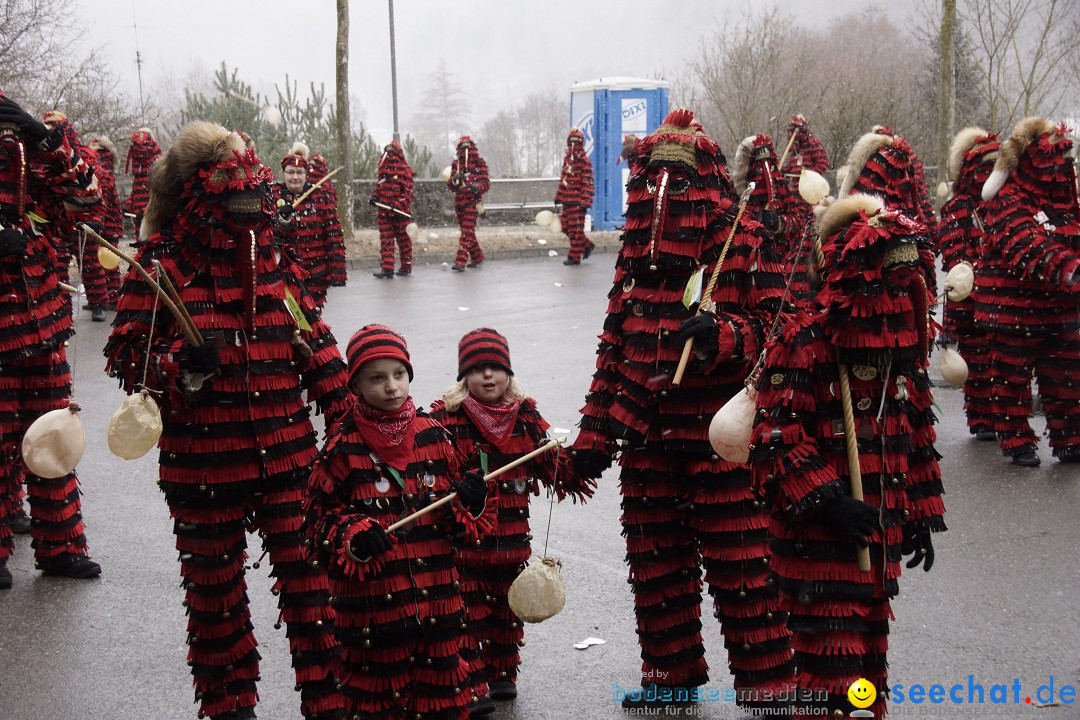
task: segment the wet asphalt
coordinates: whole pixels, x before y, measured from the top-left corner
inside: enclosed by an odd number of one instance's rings
[[[1053,462],[1044,440],[1039,469],[1017,468],[1000,455],[994,443],[979,443],[966,434],[960,390],[945,385],[934,367],[942,419],[938,427],[949,531],[935,537],[936,561],[931,573],[905,569],[890,637],[890,684],[944,685],[945,702],[893,702],[892,716],[1080,718],[1077,703],[1038,708],[1052,677],[1057,703],[1063,686],[1080,687],[1080,522],[1080,467]],[[0,720],[148,720],[196,717],[186,657],[185,626],[178,564],[165,503],[156,486],[156,451],[134,462],[115,458],[107,448],[105,427],[124,395],[103,372],[102,348],[110,325],[91,322],[83,311],[72,353],[76,377],[75,398],[82,403],[88,448],[79,468],[89,543],[103,576],[89,581],[47,578],[34,571],[28,536],[20,536],[10,563],[15,587],[0,593]],[[508,337],[515,374],[557,433],[573,435],[593,366],[615,255],[598,253],[580,267],[564,267],[560,258],[490,259],[483,268],[454,274],[440,265],[417,266],[411,277],[377,280],[365,266],[351,269],[349,287],[331,290],[325,315],[342,346],[359,326],[376,321],[406,334],[417,374],[411,389],[418,404],[427,405],[455,381],[457,339],[473,327],[492,326]],[[527,626],[517,701],[499,705],[494,720],[627,717],[612,698],[614,689],[639,686],[640,664],[619,524],[617,470],[609,470],[588,505],[558,504],[552,512],[546,553],[560,559],[568,598],[564,612],[543,623]],[[300,719],[284,628],[275,632],[276,607],[266,564],[247,575],[262,659],[259,718]],[[705,644],[714,688],[730,688],[722,635],[705,602]],[[732,702],[701,702],[680,713],[684,717],[744,718]],[[533,499],[534,555],[544,552],[547,500]],[[970,704],[968,684],[983,686],[985,704]],[[1006,704],[991,703],[994,684],[1007,685]],[[605,641],[580,651],[572,645],[591,636]],[[947,692],[956,683],[962,704],[951,703]]]

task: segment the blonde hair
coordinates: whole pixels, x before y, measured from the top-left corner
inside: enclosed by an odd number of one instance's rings
[[[443,398],[446,408],[449,412],[456,412],[469,394],[466,377],[451,386],[444,394]],[[505,393],[500,399],[500,402],[520,402],[526,399],[526,395],[514,376],[510,375]]]

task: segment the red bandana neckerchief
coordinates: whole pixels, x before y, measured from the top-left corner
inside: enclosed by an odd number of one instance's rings
[[[410,396],[397,411],[387,412],[376,409],[358,396],[353,408],[353,417],[364,443],[384,462],[400,471],[404,471],[415,447],[415,428],[413,422],[416,416],[416,406]]]
[[[477,400],[471,395],[467,395],[463,401],[461,406],[469,417],[476,425],[485,439],[501,450],[504,443],[510,436],[517,419],[521,405],[521,401],[484,404]]]

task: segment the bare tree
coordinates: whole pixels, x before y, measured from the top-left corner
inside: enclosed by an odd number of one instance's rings
[[[947,181],[948,157],[951,139],[955,128],[955,61],[954,44],[956,17],[956,0],[942,0],[942,16],[939,37],[939,70],[937,148],[936,158],[938,165],[938,182]]]
[[[344,235],[348,239],[352,238],[353,177],[352,158],[352,133],[350,123],[348,79],[349,59],[349,15],[348,0],[337,0],[336,81],[336,117],[338,156],[343,167],[343,175],[336,184],[338,188],[338,213]]]
[[[131,126],[135,118],[131,104],[118,89],[118,79],[106,65],[97,49],[77,53],[79,34],[72,11],[62,4],[45,0],[0,0],[0,88],[33,112],[41,113],[54,109],[64,111],[81,131],[116,135],[120,130]]]
[[[412,125],[418,138],[432,149],[436,162],[447,164],[452,157],[458,134],[469,134],[470,110],[466,94],[446,69],[445,62],[440,60],[439,66],[431,77],[431,84],[424,94],[421,101],[421,110],[415,115]]]
[[[1080,0],[963,0],[958,10],[961,19],[974,38],[983,94],[988,105],[990,129],[1006,129],[1023,117],[1032,114],[1052,115],[1062,110],[1066,99],[1075,97],[1078,87],[1077,60],[1080,56]]]

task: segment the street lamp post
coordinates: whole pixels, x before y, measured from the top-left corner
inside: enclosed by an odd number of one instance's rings
[[[393,140],[400,142],[399,126],[398,121],[398,107],[397,88],[396,65],[395,35],[394,24],[394,4],[393,0],[388,0],[389,8],[390,55],[391,67],[392,89],[393,121]]]

